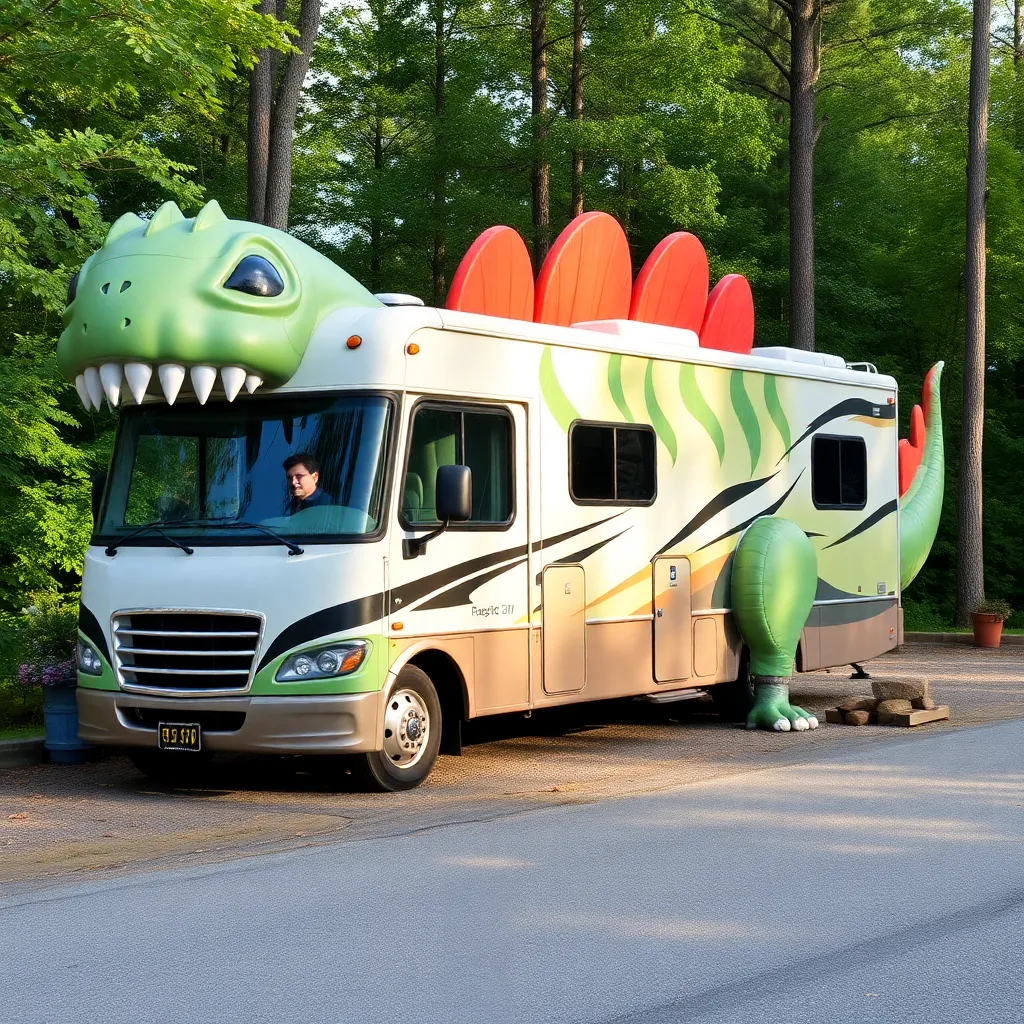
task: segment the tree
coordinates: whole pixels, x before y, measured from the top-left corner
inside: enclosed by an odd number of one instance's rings
[[[991,0],[974,0],[969,101],[969,139],[967,161],[966,247],[965,291],[966,295],[966,330],[963,381],[963,413],[958,490],[958,563],[955,618],[958,625],[967,625],[970,614],[984,598],[984,558],[982,524],[982,448],[984,425],[985,357],[986,191],[991,11]]]
[[[292,184],[293,141],[302,87],[309,67],[321,20],[321,0],[300,0],[295,44],[281,62],[278,50],[264,49],[250,75],[248,123],[248,215],[250,220],[287,231]],[[285,0],[259,0],[258,11],[283,23],[287,5]]]

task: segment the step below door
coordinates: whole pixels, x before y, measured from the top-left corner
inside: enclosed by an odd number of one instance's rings
[[[586,649],[585,642],[586,620],[585,578],[583,566],[577,564],[569,565],[551,564],[544,568],[542,576],[543,688],[548,695],[582,691],[586,682]]]
[[[683,682],[692,676],[692,642],[690,588],[690,567],[687,558],[665,556],[655,559],[653,565],[654,631],[654,677],[657,683]]]

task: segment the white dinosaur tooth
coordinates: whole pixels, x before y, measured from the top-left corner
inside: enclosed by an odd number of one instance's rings
[[[191,368],[190,375],[193,388],[200,404],[205,404],[216,381],[216,368],[206,365],[199,365]]]
[[[84,373],[76,376],[74,384],[79,397],[87,411],[92,411],[92,402],[85,381]]]
[[[173,405],[184,381],[186,372],[185,367],[179,364],[162,364],[158,370],[158,375],[163,392],[168,405]]]
[[[94,367],[87,367],[84,372],[85,384],[94,409],[99,410],[101,407],[103,399],[103,386],[101,382],[98,370]]]
[[[246,379],[246,373],[242,368],[234,366],[222,367],[220,373],[225,394],[228,402],[232,402],[238,394]]]
[[[153,373],[151,365],[135,362],[125,364],[124,373],[129,389],[137,405],[141,405]]]
[[[263,384],[263,379],[257,375],[251,374],[246,376],[245,381],[245,387],[249,394],[254,393],[256,389]]]
[[[110,405],[115,408],[119,404],[122,379],[122,365],[115,363],[107,363],[100,366],[99,375],[103,390]]]

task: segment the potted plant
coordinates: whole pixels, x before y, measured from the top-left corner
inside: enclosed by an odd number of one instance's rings
[[[1005,600],[999,599],[981,601],[972,615],[975,646],[996,648],[1000,646],[1001,636],[1004,621],[1013,614],[1013,610]]]
[[[55,599],[48,599],[23,609],[21,646],[23,659],[18,669],[17,680],[24,687],[42,687],[45,737],[44,745],[50,760],[55,763],[82,763],[92,748],[78,739],[76,648],[78,639],[76,610]]]

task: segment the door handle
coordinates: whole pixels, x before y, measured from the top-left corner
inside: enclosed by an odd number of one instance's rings
[[[656,616],[659,618],[663,617],[664,611],[662,608],[658,608],[657,610],[656,608]]]

